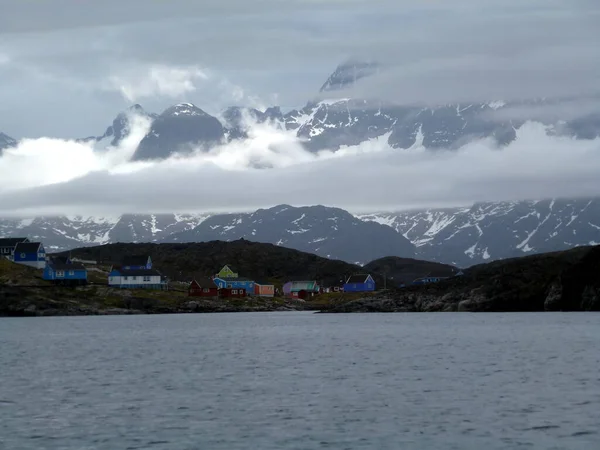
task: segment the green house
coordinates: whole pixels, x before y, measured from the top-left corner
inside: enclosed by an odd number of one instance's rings
[[[223,279],[224,278],[238,278],[239,276],[237,271],[234,267],[229,265],[225,265],[216,275],[217,276],[214,277]]]

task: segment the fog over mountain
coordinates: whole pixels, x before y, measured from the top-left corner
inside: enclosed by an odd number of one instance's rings
[[[86,235],[120,234],[98,217],[138,217],[130,223],[155,223],[148,217],[163,216],[160,239],[201,226],[195,218],[220,213],[252,213],[278,205],[303,206],[328,205],[343,208],[363,221],[380,222],[410,242],[417,254],[439,261],[466,264],[481,259],[512,256],[491,242],[502,234],[506,248],[517,248],[533,230],[554,223],[560,240],[544,238],[531,249],[596,242],[594,227],[565,228],[569,211],[586,210],[587,223],[596,225],[595,208],[579,205],[600,195],[600,53],[599,4],[589,1],[491,1],[484,4],[470,0],[449,3],[436,0],[422,4],[404,1],[309,2],[294,0],[276,8],[271,0],[252,4],[229,0],[218,6],[179,0],[170,5],[110,1],[84,9],[74,0],[61,0],[62,9],[43,6],[44,20],[30,19],[22,5],[8,4],[0,20],[0,211],[6,230],[17,231],[22,223],[62,222],[69,229],[91,230],[70,236],[64,244],[101,242]],[[462,240],[453,254],[438,249],[451,243],[427,230],[445,221],[464,226],[450,233],[456,238],[470,229],[476,234]],[[481,239],[473,240],[482,226],[477,209],[484,203],[486,211],[513,211],[507,216],[490,212]],[[547,221],[512,229],[512,224],[548,217]],[[135,239],[159,239],[158,233],[141,232]],[[276,242],[284,238],[271,230],[262,239]],[[239,229],[224,236],[228,239],[253,233]],[[300,238],[296,247],[308,248],[309,240]],[[574,233],[582,238],[566,238],[564,233]],[[340,254],[315,247],[312,251]]]

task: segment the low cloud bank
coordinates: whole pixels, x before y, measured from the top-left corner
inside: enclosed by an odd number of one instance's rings
[[[251,126],[248,139],[221,145],[208,151],[176,156],[163,161],[129,162],[133,152],[148,129],[148,122],[139,117],[134,120],[130,136],[118,147],[99,151],[89,144],[45,138],[22,141],[18,148],[6,150],[0,161],[0,215],[21,217],[64,214],[99,214],[222,211],[243,211],[285,203],[297,205],[316,204],[334,205],[358,212],[437,206],[463,205],[478,201],[515,200],[529,198],[570,197],[600,195],[600,140],[576,140],[569,137],[549,135],[541,123],[528,122],[518,130],[517,139],[507,147],[499,148],[489,139],[473,141],[456,150],[427,150],[418,144],[407,150],[389,148],[387,136],[335,151],[307,152],[292,133],[266,124]]]

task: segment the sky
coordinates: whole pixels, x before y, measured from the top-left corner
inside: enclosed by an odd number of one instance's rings
[[[288,133],[256,126],[253,139],[217,149],[208,161],[204,155],[140,167],[126,161],[139,136],[135,132],[123,147],[99,154],[69,139],[101,134],[119,112],[136,102],[156,113],[175,103],[190,102],[215,115],[229,105],[299,107],[317,95],[320,86],[339,63],[350,57],[378,60],[385,69],[380,75],[359,81],[351,94],[403,103],[443,104],[448,102],[503,100],[537,97],[573,96],[582,99],[560,107],[573,116],[582,110],[597,110],[597,100],[591,99],[600,83],[600,3],[595,0],[468,0],[415,2],[406,0],[220,0],[121,1],[83,2],[76,0],[0,0],[0,131],[23,141],[16,153],[0,158],[0,200],[8,200],[0,214],[34,212],[48,205],[47,196],[59,194],[71,199],[51,208],[47,212],[114,209],[146,211],[150,208],[215,209],[221,205],[198,199],[198,195],[233,171],[239,172],[231,186],[228,210],[282,203],[327,203],[355,209],[459,204],[479,200],[558,195],[586,195],[598,193],[598,185],[586,178],[588,169],[600,170],[593,150],[599,145],[596,141],[576,142],[546,136],[536,124],[529,124],[513,145],[499,155],[488,141],[471,142],[442,164],[456,169],[466,182],[441,174],[439,157],[416,148],[403,154],[389,150],[383,141],[369,142],[336,155],[305,153]],[[255,152],[275,163],[279,170],[255,172],[244,163]],[[315,181],[309,186],[287,186],[285,180],[290,174],[305,170]],[[356,185],[341,177],[316,175],[331,173],[331,166],[344,167]],[[131,190],[133,200],[123,201],[110,196],[113,188]],[[556,153],[538,169],[533,161],[543,151]],[[159,180],[164,203],[146,195]],[[587,165],[567,159],[575,151],[589,156]],[[420,192],[413,193],[400,178],[421,183]],[[362,183],[370,188],[362,194],[347,194]],[[532,158],[529,166],[519,167],[518,156]],[[16,176],[16,167],[28,167],[28,176]],[[190,175],[194,191],[178,181]],[[521,110],[507,113],[527,116],[531,112]],[[206,181],[196,181],[198,170]],[[471,163],[463,169],[467,155]],[[545,109],[538,114],[555,114]]]

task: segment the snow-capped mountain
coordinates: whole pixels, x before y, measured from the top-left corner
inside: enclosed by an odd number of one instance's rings
[[[294,207],[287,205],[279,205],[273,208],[257,210],[253,213],[218,215],[208,218],[192,230],[170,236],[166,241],[189,242],[219,240],[230,241],[242,238],[258,242],[272,243],[334,259],[339,259],[354,263],[365,263],[390,254],[406,257],[414,257],[414,246],[404,237],[387,226],[360,220],[343,209],[322,206]]]
[[[112,125],[108,126],[103,135],[99,136],[93,136],[78,140],[80,141],[85,142],[90,142],[94,143],[94,146],[100,149],[106,148],[108,146],[118,146],[129,134],[131,130],[131,120],[133,115],[142,116],[148,118],[152,121],[158,117],[156,114],[146,112],[139,103],[130,107],[125,111],[119,113],[113,121]]]
[[[142,215],[128,214],[114,217],[87,217],[75,216],[39,217],[28,219],[0,219],[0,236],[26,236],[30,238],[43,241],[46,247],[52,251],[65,250],[78,247],[120,242],[155,242],[163,240],[173,234],[194,228],[210,215],[205,214],[189,215],[168,214]]]
[[[0,155],[4,149],[12,147],[17,145],[17,141],[9,136],[1,132],[0,133]]]
[[[536,201],[481,203],[466,208],[436,209],[383,214],[360,215],[359,218],[390,226],[408,239],[416,246],[418,258],[452,264],[464,267],[493,260],[522,256],[529,254],[556,251],[583,245],[600,245],[600,198],[584,199],[564,199]]]
[[[341,209],[319,206],[295,208],[286,204],[245,214],[185,215],[168,214],[150,215],[125,215],[117,217],[39,217],[31,219],[0,219],[0,236],[24,236],[42,240],[50,250],[64,250],[76,247],[119,242],[179,242],[244,239],[261,242],[267,242],[346,261],[365,263],[384,256],[413,257],[465,267],[494,260],[571,248],[576,246],[600,244],[600,197],[587,199],[564,199],[536,201],[481,203],[470,207],[353,215]]]
[[[351,95],[353,86],[361,79],[375,75],[383,69],[377,63],[356,61],[339,65],[329,77],[315,97],[302,108],[283,113],[276,105],[263,111],[251,108],[229,107],[218,118],[189,103],[172,106],[158,116],[154,115],[152,128],[140,144],[133,158],[138,160],[166,158],[175,152],[187,152],[199,147],[206,148],[235,139],[247,138],[248,125],[245,116],[259,123],[268,121],[280,128],[294,132],[309,151],[336,150],[343,146],[359,144],[367,140],[387,135],[388,144],[393,148],[406,149],[418,143],[429,149],[457,148],[473,139],[490,138],[502,147],[516,139],[516,130],[528,120],[537,120],[547,125],[550,133],[570,135],[577,139],[592,139],[600,136],[600,111],[582,112],[576,117],[562,117],[560,111],[574,109],[577,99],[535,99],[507,102],[492,99],[486,102],[443,105],[399,105],[380,100],[365,99]],[[122,134],[119,130],[126,128],[126,118],[120,117],[99,140],[110,138],[114,142],[119,140]],[[349,94],[351,98],[340,98],[341,94]],[[134,108],[144,111],[137,104]]]
[[[225,137],[225,129],[219,120],[194,105],[187,103],[183,103],[168,108],[153,121],[149,132],[141,141],[133,159],[138,160],[158,159],[165,158],[176,152],[189,151],[198,146],[210,147],[222,142]]]

